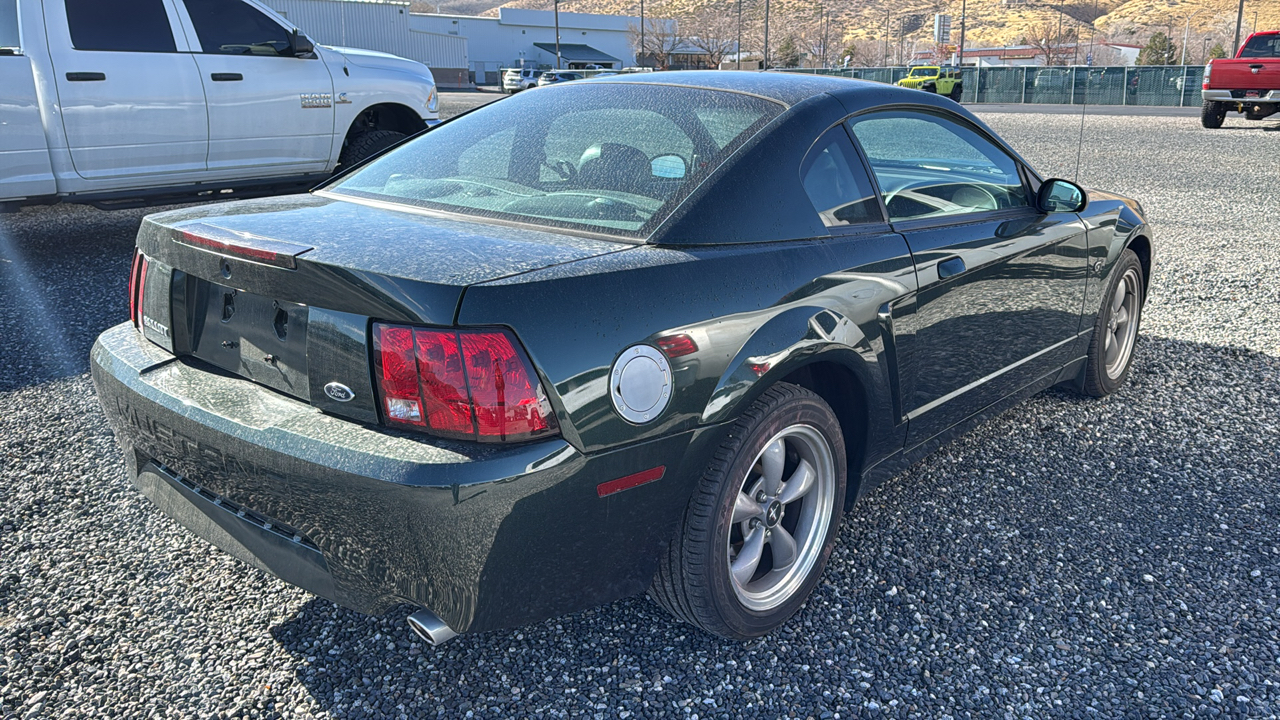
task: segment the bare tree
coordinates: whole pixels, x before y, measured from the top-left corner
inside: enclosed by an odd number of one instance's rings
[[[642,35],[639,24],[633,23],[628,26],[628,33],[632,47],[637,48],[637,62],[662,69],[667,69],[671,62],[671,54],[687,41],[682,35],[678,23],[672,19],[647,17],[644,22],[644,31],[643,35],[644,47],[640,47]]]
[[[1031,46],[1037,50],[1037,54],[1043,57],[1046,65],[1064,65],[1069,63],[1073,51],[1066,46],[1074,42],[1075,32],[1074,28],[1063,28],[1059,31],[1059,23],[1055,21],[1043,21],[1030,26],[1024,39],[1025,43]]]
[[[707,53],[707,62],[710,67],[718,67],[726,55],[735,50],[737,34],[737,18],[736,11],[730,13],[724,6],[708,5],[680,20],[680,34],[685,36],[688,44]]]

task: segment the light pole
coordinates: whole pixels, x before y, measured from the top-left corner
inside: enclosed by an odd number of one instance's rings
[[[736,49],[736,69],[741,71],[742,65],[742,41],[742,0],[738,0],[737,6],[738,18],[738,27]]]
[[[763,70],[769,70],[769,27],[770,5],[770,0],[765,0],[764,31]]]
[[[1197,10],[1188,17],[1184,26],[1184,39],[1180,65],[1186,66],[1187,44],[1189,40],[1189,26],[1192,19],[1206,8],[1202,8]]]
[[[640,43],[639,54],[637,58],[637,64],[642,67],[644,67],[644,60],[642,59],[646,51],[645,42],[645,23],[644,0],[640,0]]]
[[[823,34],[822,49],[822,65],[825,70],[827,67],[827,50],[829,35],[829,24],[830,20],[829,16],[825,11],[825,6],[822,9]]]
[[[1232,51],[1230,57],[1234,57],[1238,51],[1240,43],[1241,28],[1243,16],[1244,4],[1245,0],[1239,0],[1238,12]]]
[[[1204,65],[1207,61],[1207,46],[1210,41],[1211,37],[1206,37],[1202,39],[1202,50],[1200,64]]]
[[[559,33],[558,12],[558,8],[559,0],[554,0],[555,36],[556,58],[556,66],[557,70],[561,68],[560,31]]]
[[[960,39],[958,47],[957,60],[957,65],[963,68],[964,60],[965,37],[966,25],[966,20],[967,0],[962,0],[961,24],[960,33]]]

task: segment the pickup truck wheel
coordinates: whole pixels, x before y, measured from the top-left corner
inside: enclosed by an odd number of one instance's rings
[[[349,138],[340,154],[339,165],[340,169],[346,169],[389,147],[405,138],[405,134],[387,130],[369,130]]]
[[[1225,103],[1212,101],[1207,101],[1203,103],[1201,117],[1202,127],[1209,129],[1216,129],[1222,126],[1227,113],[1227,107]]]
[[[782,625],[797,611],[819,580],[834,543],[844,505],[846,460],[840,425],[832,410],[818,395],[796,385],[780,383],[768,389],[735,423],[701,478],[673,540],[660,558],[659,568],[649,592],[653,600],[677,617],[725,639],[746,640],[765,635]]]
[[[961,101],[962,93],[962,83],[955,83],[953,86],[949,94],[950,99],[958,103]]]
[[[1087,356],[1083,386],[1084,394],[1095,397],[1102,397],[1115,392],[1124,384],[1131,368],[1144,301],[1144,286],[1142,265],[1136,254],[1131,249],[1125,249],[1112,270],[1107,294],[1097,317]]]

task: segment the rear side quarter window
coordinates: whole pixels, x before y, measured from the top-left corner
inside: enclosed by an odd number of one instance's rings
[[[870,179],[843,126],[837,126],[828,130],[811,149],[801,166],[801,179],[805,190],[826,227],[833,227],[883,221],[883,216]]]
[[[102,51],[172,53],[176,52],[176,45],[168,16],[162,0],[64,0],[72,48],[82,51]]]

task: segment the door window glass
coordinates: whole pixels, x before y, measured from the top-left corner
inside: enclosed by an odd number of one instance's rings
[[[289,31],[261,12],[240,0],[184,0],[204,53],[209,54],[253,55],[262,56],[291,56],[292,44]]]
[[[1015,160],[966,124],[930,113],[909,111],[892,111],[868,115],[851,122],[852,131],[866,154],[880,187],[891,220],[957,215],[1029,206],[1028,197]]]
[[[16,0],[0,0],[0,48],[16,48],[20,46],[18,29]]]
[[[167,14],[162,0],[64,0],[73,49],[84,51],[164,52],[176,52],[176,46]]]
[[[882,213],[868,177],[843,127],[839,126],[827,131],[806,157],[801,170],[802,184],[826,227],[883,221]]]

